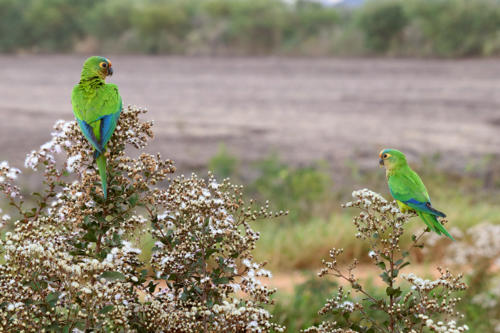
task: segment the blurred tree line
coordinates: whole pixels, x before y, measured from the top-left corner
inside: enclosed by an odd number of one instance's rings
[[[115,52],[161,54],[211,55],[369,55],[450,57],[491,56],[500,54],[500,0],[372,0],[357,8],[328,7],[312,1],[252,0],[0,0],[0,52]]]

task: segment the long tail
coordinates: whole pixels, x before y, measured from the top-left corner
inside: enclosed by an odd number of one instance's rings
[[[417,211],[417,213],[420,217],[427,225],[431,230],[435,232],[439,235],[443,234],[450,238],[450,239],[454,241],[454,239],[448,232],[441,223],[437,220],[436,216],[433,215],[428,213],[424,213]]]
[[[106,159],[104,155],[105,154],[99,154],[96,160],[102,185],[102,188],[104,195],[105,200],[107,197],[107,182],[106,163]]]

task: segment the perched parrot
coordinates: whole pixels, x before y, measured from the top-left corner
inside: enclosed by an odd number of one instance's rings
[[[431,230],[435,232],[439,235],[443,234],[454,240],[444,227],[437,219],[437,217],[446,217],[446,215],[432,207],[427,190],[420,177],[411,169],[407,163],[405,155],[401,152],[395,149],[383,149],[379,155],[380,159],[378,163],[386,168],[386,175],[390,192],[399,205],[401,212],[415,211]]]
[[[98,56],[92,56],[84,62],[79,83],[73,88],[71,100],[75,117],[84,135],[94,149],[94,154],[101,179],[104,198],[107,198],[107,180],[105,152],[106,146],[112,135],[116,127],[122,108],[122,101],[116,85],[105,83],[105,78],[113,74],[112,64],[108,59]]]

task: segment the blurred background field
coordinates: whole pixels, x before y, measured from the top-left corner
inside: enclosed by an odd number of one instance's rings
[[[306,55],[323,56],[340,55],[344,56],[359,55],[437,56],[444,57],[491,56],[500,53],[500,36],[498,30],[500,12],[497,0],[410,0],[346,1],[334,0],[313,1],[305,0],[125,0],[0,0],[0,29],[2,33],[0,52],[88,52],[202,55]]]
[[[81,64],[87,55],[97,53],[110,57],[116,74],[109,81],[118,84],[125,104],[135,104],[149,108],[148,118],[154,119],[156,137],[149,149],[175,161],[180,173],[213,171],[218,178],[231,177],[235,183],[247,184],[247,194],[260,202],[270,201],[273,208],[291,212],[287,217],[255,226],[262,234],[254,256],[266,262],[275,275],[274,285],[281,288],[272,311],[292,332],[318,322],[317,311],[334,288],[333,281],[319,281],[313,277],[331,247],[344,248],[347,255],[367,262],[366,248],[353,238],[352,211],[340,208],[354,189],[369,187],[389,198],[383,170],[378,167],[378,152],[385,147],[401,148],[422,177],[437,208],[448,213],[450,233],[457,234],[482,223],[500,224],[500,61],[500,1],[492,0],[333,1],[329,2],[262,0],[107,0],[103,1],[25,0],[0,0],[0,115],[0,160],[9,160],[14,166],[22,166],[25,154],[49,139],[52,124],[58,119],[73,119],[69,97],[73,85],[78,81]],[[433,267],[445,260],[449,240],[434,241],[431,253],[420,251],[416,259],[423,274],[433,275]],[[489,290],[500,312],[500,292],[494,290],[498,262],[480,276],[471,274],[471,295]],[[471,301],[463,306],[473,332],[493,332],[490,313]],[[363,273],[376,290],[378,277],[370,277],[370,271]],[[415,231],[423,225],[415,219]],[[31,185],[29,172],[24,185]]]

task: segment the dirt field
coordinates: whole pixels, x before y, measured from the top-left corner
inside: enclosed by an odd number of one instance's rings
[[[326,159],[335,167],[345,166],[348,160],[363,166],[376,167],[378,151],[383,147],[397,147],[408,152],[413,160],[436,153],[443,155],[442,165],[462,169],[475,155],[500,154],[500,61],[490,60],[445,61],[413,60],[368,60],[249,58],[223,59],[129,56],[110,56],[116,73],[109,81],[118,84],[125,104],[134,104],[146,107],[150,110],[148,117],[155,120],[157,135],[150,149],[176,161],[184,169],[199,167],[216,152],[219,143],[225,143],[229,149],[247,161],[260,157],[275,149],[287,160],[303,164],[313,160]],[[73,119],[69,97],[72,87],[78,80],[83,56],[0,56],[0,112],[3,120],[0,124],[0,157],[21,164],[26,153],[47,140],[53,123],[58,119]]]

